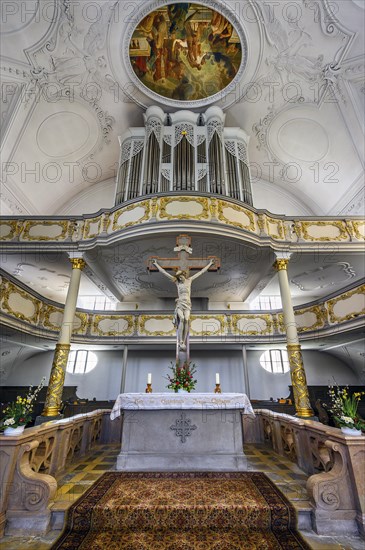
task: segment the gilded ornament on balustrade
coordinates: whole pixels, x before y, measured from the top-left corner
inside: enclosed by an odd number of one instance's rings
[[[88,219],[86,219],[85,222],[83,238],[86,239],[94,238],[99,236],[101,231],[102,220],[102,216],[97,216],[99,217]],[[97,224],[97,226],[96,231],[90,232],[91,228],[93,224]]]
[[[2,307],[8,314],[13,316],[21,320],[37,324],[39,317],[39,313],[41,308],[42,302],[32,296],[27,292],[21,289],[6,279],[4,277],[2,286],[3,290],[3,300]],[[9,303],[10,296],[13,294],[18,294],[24,299],[31,302],[34,307],[34,311],[32,315],[28,316],[21,312],[13,310]]]
[[[7,234],[3,234],[0,236],[0,240],[9,240],[13,239],[16,235],[17,226],[18,222],[16,221],[1,221],[0,223],[0,227],[8,227],[9,231]]]
[[[351,222],[352,230],[353,230],[352,233],[356,238],[360,240],[364,240],[365,239],[365,235],[364,234],[360,232],[360,227],[365,227],[365,221],[353,221]]]
[[[267,232],[268,236],[274,239],[278,239],[283,240],[285,237],[284,233],[283,222],[280,220],[275,219],[268,216],[266,216],[267,224]],[[277,233],[272,233],[270,227],[272,225],[276,225]]]
[[[321,242],[327,242],[349,240],[349,237],[347,232],[345,223],[342,221],[300,221],[300,228],[303,239],[312,241]],[[332,237],[321,236],[315,237],[310,235],[309,231],[310,227],[336,227],[340,233],[336,236]]]
[[[56,344],[55,352],[48,386],[44,410],[42,414],[44,416],[57,416],[59,413],[61,405],[65,374],[70,348],[70,344]]]
[[[151,209],[150,200],[144,200],[146,201],[137,202],[130,205],[126,207],[120,209],[115,212],[113,218],[113,224],[112,228],[114,232],[115,231],[127,228],[127,227],[142,223],[149,220],[150,218]],[[123,224],[118,223],[119,218],[121,217],[123,213],[135,210],[135,209],[140,208],[144,209],[144,213],[137,219]]]
[[[299,309],[294,311],[295,317],[309,312],[315,314],[316,318],[315,322],[309,326],[297,326],[297,330],[299,333],[308,331],[312,331],[318,328],[322,328],[324,326],[326,318],[326,313],[320,305],[315,305],[317,306],[312,306],[308,308]]]
[[[246,335],[259,336],[257,335],[271,334],[273,329],[273,322],[271,314],[234,314],[231,316],[232,322],[232,333],[235,334]],[[263,320],[267,327],[259,331],[260,330],[252,330],[254,329],[247,330],[243,330],[239,329],[238,325],[239,321],[244,319],[255,320]]]
[[[65,240],[68,234],[68,230],[69,220],[61,220],[59,221],[27,221],[24,226],[22,234],[22,239],[32,241],[54,241]],[[48,235],[34,236],[30,235],[30,232],[33,227],[37,227],[39,226],[46,227],[50,227],[57,226],[61,228],[61,234],[54,236],[46,236]]]
[[[287,344],[288,357],[290,366],[290,370],[296,409],[296,413],[300,416],[305,417],[309,417],[313,416],[313,412],[310,403],[306,378],[300,344]]]
[[[211,197],[209,207],[211,217],[213,218],[217,218],[218,216],[218,203],[217,199]]]
[[[172,315],[141,315],[138,319],[138,334],[148,336],[173,336],[176,332],[175,326],[168,331],[156,330],[148,330],[146,327],[146,323],[151,320],[162,321],[167,320],[172,322]]]
[[[62,308],[58,308],[54,306],[43,303],[43,321],[42,323],[44,327],[49,329],[53,331],[59,331],[61,327],[63,310]],[[84,334],[87,324],[87,319],[88,315],[86,313],[76,312],[75,317],[80,321],[80,325],[75,328],[75,323],[73,329],[73,334]],[[60,314],[60,323],[56,324],[50,320],[51,314]]]
[[[255,223],[255,218],[253,213],[249,210],[245,208],[230,202],[221,200],[218,200],[218,220],[233,226],[253,232],[256,232]],[[225,208],[229,208],[237,212],[242,213],[248,217],[249,221],[249,225],[243,223],[231,220],[225,216],[224,211]]]
[[[365,310],[364,306],[360,311],[355,312],[351,312],[345,315],[341,316],[335,315],[334,308],[336,304],[349,298],[355,295],[359,294],[359,304],[363,299],[365,291],[365,284],[358,287],[326,302],[327,307],[329,314],[330,321],[333,323],[342,322],[346,321],[351,320],[365,314]]]
[[[135,316],[131,315],[106,315],[98,314],[93,316],[92,322],[92,326],[93,330],[97,335],[105,337],[108,336],[129,336],[134,334],[135,328]],[[99,325],[103,320],[110,320],[114,322],[117,328],[118,321],[123,321],[127,322],[127,327],[122,330],[114,329],[105,331],[100,328]]]
[[[227,323],[227,319],[225,315],[192,315],[190,325],[190,334],[193,336],[213,336],[220,335],[226,333]],[[195,331],[192,327],[193,321],[199,320],[203,320],[203,327],[204,325],[204,320],[208,320],[211,319],[218,322],[219,324],[216,329],[211,330]]]
[[[175,197],[164,197],[159,200],[160,207],[159,214],[160,219],[176,220],[185,219],[205,220],[209,219],[209,203],[207,198],[197,197],[184,197],[179,196]],[[202,207],[202,211],[198,214],[190,214],[186,212],[182,214],[169,214],[167,211],[167,206],[174,203],[194,203],[198,204]]]

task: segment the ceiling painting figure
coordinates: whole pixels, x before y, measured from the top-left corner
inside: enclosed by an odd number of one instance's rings
[[[164,97],[180,101],[194,101],[204,99],[219,93],[230,84],[235,77],[243,61],[244,51],[237,32],[225,16],[203,5],[192,3],[179,3],[165,6],[147,15],[137,26],[132,36],[129,47],[130,61],[135,74],[146,87]]]

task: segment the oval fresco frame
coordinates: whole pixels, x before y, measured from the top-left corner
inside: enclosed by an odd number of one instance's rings
[[[203,99],[189,101],[177,100],[165,97],[155,92],[146,86],[137,76],[132,67],[130,60],[130,44],[134,32],[138,24],[150,13],[168,5],[181,3],[181,0],[155,0],[143,4],[139,10],[134,15],[133,21],[129,22],[125,33],[121,40],[120,47],[123,63],[128,75],[133,83],[148,97],[158,103],[181,109],[198,108],[207,106],[221,100],[235,90],[237,82],[241,79],[247,65],[249,50],[246,36],[241,24],[233,12],[228,9],[226,5],[221,5],[216,2],[213,3],[208,0],[197,0],[190,3],[199,4],[209,7],[208,8],[221,14],[231,23],[239,38],[242,50],[242,58],[240,66],[234,78],[223,90]],[[134,101],[135,97],[128,96]],[[129,92],[125,92],[127,96]]]

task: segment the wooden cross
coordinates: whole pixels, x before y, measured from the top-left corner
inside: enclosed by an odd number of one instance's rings
[[[173,250],[178,253],[176,257],[172,258],[160,258],[156,256],[151,256],[147,261],[147,269],[150,271],[157,271],[157,268],[152,264],[152,260],[157,260],[160,266],[166,270],[180,270],[185,272],[187,278],[189,275],[189,270],[199,270],[205,267],[212,258],[215,262],[208,271],[217,271],[220,267],[220,260],[215,256],[209,256],[206,258],[195,258],[188,256],[192,254],[191,241],[191,237],[185,234],[181,234],[176,239],[176,246]]]

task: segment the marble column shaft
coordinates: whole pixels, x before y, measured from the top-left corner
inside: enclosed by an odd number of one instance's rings
[[[274,265],[278,272],[279,284],[283,310],[283,315],[286,334],[288,356],[296,411],[297,416],[305,418],[314,416],[310,403],[302,354],[298,336],[294,310],[293,308],[287,271],[288,259],[277,259]]]
[[[70,259],[72,266],[72,272],[64,309],[63,318],[57,345],[56,346],[50,376],[45,404],[42,416],[53,417],[59,416],[61,405],[65,374],[70,347],[71,338],[81,276],[81,272],[85,265],[85,261],[80,258]]]

